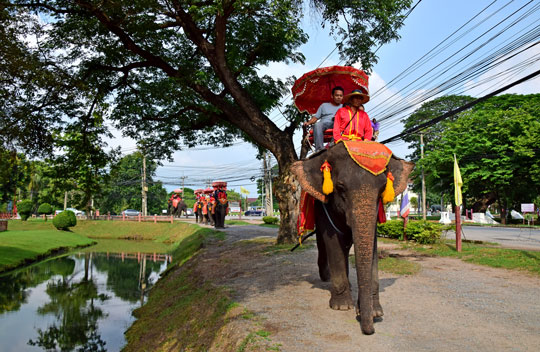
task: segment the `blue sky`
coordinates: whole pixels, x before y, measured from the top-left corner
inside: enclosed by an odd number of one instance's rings
[[[514,43],[527,32],[539,27],[540,19],[539,2],[526,0],[506,1],[480,0],[456,0],[452,1],[434,0],[422,0],[406,20],[400,31],[401,39],[381,47],[378,52],[379,60],[370,77],[370,91],[373,98],[365,107],[370,116],[380,118],[391,112],[397,113],[395,117],[383,122],[380,141],[401,132],[402,126],[399,120],[414,111],[425,94],[432,89],[434,98],[439,94],[464,94],[479,97],[539,69],[540,45],[531,48],[499,65],[495,65],[484,73],[464,80],[451,89],[436,91],[434,87],[469,67],[486,55],[510,43]],[[240,142],[231,148],[213,148],[203,147],[175,152],[173,163],[166,162],[157,171],[157,178],[167,183],[166,188],[171,190],[181,185],[180,176],[186,176],[185,182],[191,187],[204,187],[204,180],[234,177],[239,181],[230,182],[230,186],[238,192],[241,185],[248,189],[251,197],[256,196],[256,184],[248,179],[260,173],[262,162],[256,159],[256,151],[250,144]],[[283,63],[276,63],[260,69],[261,73],[281,78],[293,75],[297,77],[316,68],[335,47],[335,42],[326,29],[321,29],[316,19],[308,17],[303,20],[304,29],[309,33],[310,41],[300,49],[306,57],[306,65],[287,65]],[[492,5],[452,38],[439,47],[440,53],[397,83],[383,91],[381,89],[411,65],[490,4]],[[540,92],[540,79],[536,78],[511,89],[506,93],[530,94]],[[134,150],[135,142],[122,138],[109,141],[111,146],[121,145],[126,154]],[[405,143],[398,142],[389,145],[396,155],[404,157],[409,153]],[[341,64],[337,50],[321,66]],[[285,123],[277,110],[269,114],[279,127]],[[515,15],[498,25],[496,25],[516,11]],[[427,72],[431,72],[419,80],[416,87],[414,82]],[[514,19],[519,19],[514,25],[505,28]],[[527,14],[527,10],[532,12],[520,20],[518,16]],[[400,106],[408,106],[409,109],[399,110]],[[295,140],[298,147],[300,136],[296,136]],[[498,73],[506,73],[506,76],[494,76]],[[475,52],[464,58],[469,51]]]

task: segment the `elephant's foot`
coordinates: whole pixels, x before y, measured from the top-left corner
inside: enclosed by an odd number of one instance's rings
[[[339,295],[337,294],[332,294],[332,296],[329,302],[330,306],[331,309],[338,310],[349,310],[355,307],[354,306],[350,291],[347,291]]]
[[[379,302],[374,300],[373,303],[373,318],[378,318],[384,316],[383,310],[382,307]]]

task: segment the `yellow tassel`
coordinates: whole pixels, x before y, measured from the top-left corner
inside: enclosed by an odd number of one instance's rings
[[[331,177],[331,167],[329,163],[325,160],[320,170],[323,172],[323,184],[322,189],[324,194],[327,195],[333,192],[333,183]]]
[[[383,204],[386,204],[393,201],[395,197],[395,191],[393,185],[394,178],[391,172],[388,172],[387,177],[387,181],[385,189],[382,194],[382,198]]]

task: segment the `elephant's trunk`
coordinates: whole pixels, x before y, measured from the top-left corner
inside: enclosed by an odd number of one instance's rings
[[[358,285],[358,308],[362,332],[369,335],[374,333],[373,321],[372,270],[375,231],[377,212],[377,203],[378,195],[377,191],[365,186],[356,191],[352,198],[355,203],[349,216],[348,219],[353,235]]]

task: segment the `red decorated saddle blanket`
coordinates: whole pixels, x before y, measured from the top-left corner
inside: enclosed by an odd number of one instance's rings
[[[297,221],[297,232],[298,236],[302,236],[304,234],[309,231],[313,231],[315,227],[315,223],[314,204],[315,199],[311,195],[302,190],[300,200],[300,209]]]
[[[392,151],[383,144],[377,142],[356,140],[344,141],[342,140],[349,154],[354,161],[360,166],[374,175],[378,175],[384,172],[389,161],[392,155]]]

